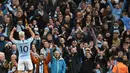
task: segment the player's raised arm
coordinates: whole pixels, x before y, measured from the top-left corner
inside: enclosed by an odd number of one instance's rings
[[[108,3],[110,6],[112,12],[114,8],[110,0],[108,0]]]
[[[10,37],[9,37],[11,41],[15,40],[13,37],[13,35],[16,30],[16,28],[14,27],[11,32],[10,35]]]
[[[32,30],[29,26],[26,26],[26,29],[29,30],[30,33],[32,38],[36,37],[35,36],[34,32]]]

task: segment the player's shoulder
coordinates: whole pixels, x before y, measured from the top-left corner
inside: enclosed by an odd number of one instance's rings
[[[31,37],[26,40],[28,41],[33,41],[33,39],[35,38]]]
[[[23,44],[29,42],[26,40],[19,40],[17,44]]]
[[[21,40],[17,40],[13,41],[18,43],[15,44],[20,44],[21,42]]]

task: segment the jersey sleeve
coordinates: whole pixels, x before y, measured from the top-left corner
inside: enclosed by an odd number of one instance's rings
[[[18,40],[13,40],[12,42],[15,44],[19,43],[18,42]]]
[[[29,40],[30,44],[33,40],[32,36],[31,38],[27,39],[28,42]]]

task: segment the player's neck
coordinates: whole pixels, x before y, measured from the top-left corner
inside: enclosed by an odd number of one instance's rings
[[[23,38],[19,39],[22,40],[26,40]]]

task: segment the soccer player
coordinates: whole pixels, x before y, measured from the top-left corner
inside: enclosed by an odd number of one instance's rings
[[[26,71],[27,69],[28,73],[32,73],[33,69],[33,67],[30,55],[30,45],[33,40],[35,36],[35,35],[29,26],[27,26],[26,29],[30,32],[31,36],[32,37],[26,40],[25,39],[25,33],[22,31],[19,32],[19,39],[21,40],[15,40],[13,37],[13,35],[16,30],[16,28],[14,27],[10,34],[10,40],[15,44],[16,44],[19,54],[18,63],[18,70],[17,68],[18,72],[18,73],[22,73],[25,69],[24,68],[26,68]]]

